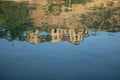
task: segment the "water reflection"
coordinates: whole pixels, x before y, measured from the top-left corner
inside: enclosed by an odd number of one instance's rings
[[[58,80],[120,80],[120,48],[120,31],[120,15],[120,0],[0,0],[0,80]],[[115,32],[117,33],[110,33]],[[37,44],[39,45],[32,45]]]
[[[12,0],[8,1],[0,1],[0,37],[11,41],[13,40],[17,40],[24,41],[26,40],[31,43],[36,44],[43,42],[53,42],[68,41],[74,44],[78,44],[82,41],[83,41],[85,37],[88,37],[88,30],[101,31],[108,31],[115,32],[120,31],[120,9],[119,11],[120,5],[120,1],[118,0],[103,0],[105,1],[97,0],[90,0],[89,2],[85,0],[81,1],[77,0],[28,0],[30,1],[24,0],[25,1],[17,0]],[[38,35],[42,32],[40,31],[44,31],[48,33],[47,35]]]
[[[27,41],[31,43],[36,44],[44,42],[54,42],[67,41],[77,45],[77,44],[81,44],[79,43],[84,40],[85,37],[88,37],[88,30],[83,28],[79,29],[81,28],[76,29],[72,28],[50,28],[48,32],[50,33],[48,34],[41,34],[40,36],[40,33],[43,33],[38,29],[36,29],[33,31],[34,30],[30,31],[32,30],[27,31]]]

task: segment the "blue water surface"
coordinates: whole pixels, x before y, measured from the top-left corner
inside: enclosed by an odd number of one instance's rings
[[[31,44],[26,41],[21,42],[21,41],[14,40],[16,41],[8,41],[4,39],[0,39],[0,80],[120,80],[120,32],[113,33],[105,32],[99,32],[95,33],[98,35],[92,35],[92,31],[89,32],[89,37],[84,39],[85,40],[79,44],[81,45],[75,45],[68,42],[57,42],[55,43],[47,42],[35,45]]]

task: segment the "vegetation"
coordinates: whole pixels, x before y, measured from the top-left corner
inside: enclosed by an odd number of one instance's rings
[[[61,12],[61,4],[57,5],[59,4],[51,4],[49,7],[48,11],[54,15],[59,15]]]
[[[8,1],[2,1],[1,3],[0,1],[0,38],[4,38],[10,41],[15,40],[25,41],[26,39],[25,32],[28,31],[32,31],[34,32],[37,28],[33,24],[31,20],[29,15],[30,7],[28,7],[28,4],[24,2],[20,3],[16,3]],[[94,12],[90,12],[86,14],[82,14],[80,17],[80,23],[82,23],[82,25],[87,27],[91,29],[99,29],[108,31],[113,32],[120,31],[120,12],[119,7],[112,7],[113,4],[111,2],[106,8],[102,6],[100,7],[95,7],[93,8]],[[49,12],[53,14],[54,15],[59,15],[61,12],[61,6],[64,4],[60,3],[51,3],[49,6]],[[51,35],[44,35],[39,37],[44,41],[51,41]],[[74,4],[82,4],[86,2],[88,0],[71,0],[71,3]],[[41,29],[39,28],[40,31],[45,31],[49,33],[50,33],[51,29],[51,28],[47,26],[43,28],[45,29]],[[67,5],[69,4],[68,1],[70,0],[65,0],[65,4]],[[66,12],[72,11],[71,10],[66,8]],[[2,29],[1,31],[1,27],[5,29],[4,32]]]
[[[4,28],[6,30],[4,31],[0,31],[0,38],[4,38],[10,41],[14,40],[18,40],[23,41],[25,40],[24,32],[26,31],[28,27],[33,26],[31,20],[30,21],[29,10],[30,10],[27,3],[23,2],[24,3],[18,3],[7,1],[3,1],[1,2],[0,3],[0,27]]]
[[[106,7],[108,8],[102,7],[95,7],[94,12],[90,12],[86,14],[83,14],[81,17],[81,21],[80,22],[85,26],[91,28],[99,29],[103,30],[112,31],[120,31],[120,12],[119,7]]]
[[[71,4],[83,4],[89,1],[92,1],[90,0],[64,0],[65,2],[65,6],[69,6],[69,1],[71,1]]]
[[[8,29],[15,28],[23,24],[28,22],[29,18],[29,9],[27,5],[27,3],[16,3],[8,1],[2,1],[0,4],[0,26],[4,27]]]

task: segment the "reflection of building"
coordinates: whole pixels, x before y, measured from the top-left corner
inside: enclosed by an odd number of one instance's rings
[[[52,38],[51,42],[55,42],[64,41],[68,41],[74,44],[76,44],[80,42],[81,41],[83,41],[84,37],[87,37],[88,36],[88,32],[87,29],[82,29],[84,28],[78,29],[71,29],[73,28],[69,29],[64,29],[58,28],[54,28],[51,30],[51,34]]]
[[[52,28],[51,31],[51,33],[50,33],[52,37],[51,43],[52,42],[57,42],[62,41],[63,35],[66,34],[67,34],[67,29],[56,28]]]
[[[72,29],[64,28],[65,29],[61,28],[52,28],[49,30],[51,30],[49,34],[45,35],[39,35],[40,31],[38,30],[32,31],[28,31],[27,34],[27,38],[28,42],[35,44],[41,43],[44,42],[55,42],[66,41],[70,42],[74,44],[78,44],[82,41],[83,41],[85,37],[88,37],[88,30],[83,28],[79,29],[75,29],[71,28]]]
[[[80,41],[84,41],[83,40],[84,36],[83,38],[84,29],[80,29],[74,30],[75,29],[71,29],[69,30],[70,40],[72,43],[75,43]]]
[[[27,38],[28,42],[32,43],[33,44],[37,44],[41,41],[40,40],[38,36],[39,32],[39,30],[34,30],[36,31],[28,31],[27,34]]]

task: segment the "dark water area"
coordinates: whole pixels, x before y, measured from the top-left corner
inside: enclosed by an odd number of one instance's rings
[[[18,0],[14,1],[0,1],[0,80],[120,80],[120,14],[120,9],[119,11],[120,6],[120,2],[116,0],[104,1],[103,5],[103,2],[99,0],[97,1],[102,5],[98,5],[95,0],[87,2],[87,0],[54,0],[56,1],[39,0],[40,2],[36,0],[32,2],[32,0],[27,2],[22,2]]]

